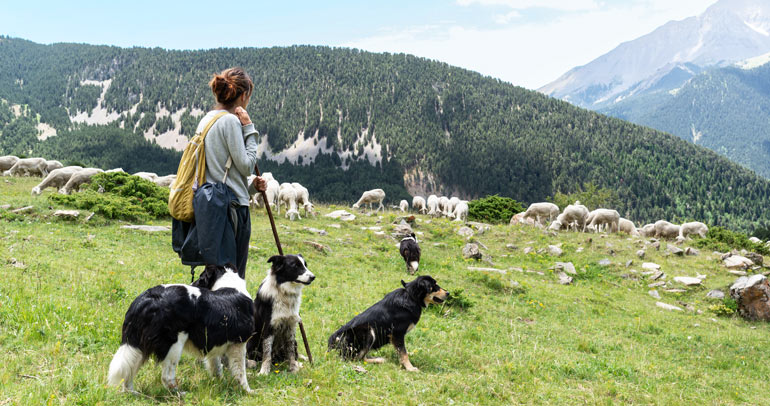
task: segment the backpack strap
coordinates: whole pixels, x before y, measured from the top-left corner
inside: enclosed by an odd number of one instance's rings
[[[228,174],[230,168],[232,164],[232,158],[233,157],[229,156],[225,166],[225,173],[223,178],[222,183],[226,183],[226,181]]]
[[[204,129],[201,133],[201,146],[205,146],[205,138],[211,128],[218,119],[228,114],[228,111],[223,111],[216,114],[207,124]],[[198,164],[199,156],[197,153],[195,159],[195,167],[196,169],[194,177],[195,181],[194,180],[193,190],[197,189],[199,176],[198,168]]]

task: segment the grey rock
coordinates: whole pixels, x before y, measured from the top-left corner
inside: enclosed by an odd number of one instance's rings
[[[748,273],[746,271],[734,270],[729,270],[728,272],[731,274],[738,276],[746,276]]]
[[[684,284],[686,286],[696,286],[701,285],[702,281],[698,278],[682,276],[678,276],[674,278],[674,281]]]
[[[569,276],[565,273],[560,271],[558,275],[559,279],[559,283],[563,285],[568,285],[572,283],[573,282],[573,278]]]
[[[558,247],[553,245],[549,245],[548,247],[548,251],[550,255],[555,256],[560,256],[563,254],[563,250],[562,249]]]
[[[578,247],[575,252],[578,253],[580,253],[584,251],[584,248],[582,247]]]
[[[687,247],[685,250],[685,255],[692,256],[698,256],[699,254],[699,250],[696,249],[691,247]]]
[[[536,253],[539,255],[543,254],[547,251],[543,248],[541,248],[536,251]]]
[[[684,256],[684,250],[678,247],[670,245],[668,245],[667,249],[671,254],[679,256]]]
[[[155,232],[170,231],[170,227],[164,226],[137,225],[124,225],[119,228],[125,229],[129,229],[150,232]]]
[[[534,251],[535,250],[531,247],[525,247],[523,251],[524,254],[528,254]]]
[[[679,307],[671,305],[661,302],[656,302],[656,306],[657,306],[666,310],[677,311],[683,311],[683,309]]]
[[[636,254],[640,259],[644,259],[645,255],[645,251],[643,250],[638,250],[636,253]]]
[[[661,249],[660,248],[660,242],[658,241],[654,241],[656,242],[651,243],[651,247],[652,247],[657,250]]]
[[[77,218],[79,216],[80,212],[76,210],[57,210],[54,212],[54,216],[62,218],[73,219]]]
[[[633,260],[628,260],[625,264],[625,265],[627,268],[633,265]]]
[[[26,206],[24,207],[19,208],[12,210],[11,209],[11,213],[20,214],[18,213],[23,213],[34,210],[34,206]]]
[[[328,217],[341,220],[344,221],[350,221],[355,220],[356,216],[350,213],[345,210],[336,210],[336,211],[326,214],[325,217]]]
[[[763,265],[763,257],[762,255],[755,252],[750,252],[745,255],[745,257],[752,261],[755,265],[759,265],[759,266]]]
[[[9,204],[2,204],[4,205],[0,205],[0,209],[2,210],[6,210],[10,208],[12,206]]]
[[[471,243],[467,243],[463,248],[462,253],[464,258],[468,259],[472,258],[473,259],[480,260],[482,257],[482,255],[477,244]]]
[[[650,276],[650,280],[654,280],[665,279],[665,273],[661,271],[655,271],[655,273]]]
[[[724,259],[724,265],[729,269],[745,269],[754,265],[753,261],[745,257],[738,255],[732,255],[729,257]]]
[[[644,262],[642,265],[643,270],[644,269],[651,270],[655,271],[660,270],[661,266],[655,263],[648,262]]]
[[[665,286],[666,282],[664,281],[660,281],[656,282],[649,284],[648,285],[649,288],[654,288],[658,287]]]
[[[612,264],[610,260],[605,258],[605,259],[600,260],[598,263],[599,266],[603,266],[604,267],[609,266]]]
[[[660,299],[661,297],[657,290],[652,289],[654,290],[649,290],[648,293],[651,296],[656,299]]]
[[[554,268],[557,271],[562,271],[575,275],[577,274],[576,270],[572,262],[556,262]]]
[[[457,234],[464,237],[470,237],[474,235],[474,232],[470,227],[464,226],[459,229],[458,228]]]
[[[328,233],[326,230],[313,228],[311,227],[302,227],[306,230],[312,233],[314,233],[323,236],[328,235]]]
[[[336,228],[336,229],[340,229],[342,227],[338,224],[334,223],[335,224],[329,224],[329,227]]]
[[[706,295],[707,298],[722,300],[725,296],[724,292],[720,290],[710,290]]]
[[[506,244],[506,248],[510,250],[515,250],[519,248],[513,244]]]

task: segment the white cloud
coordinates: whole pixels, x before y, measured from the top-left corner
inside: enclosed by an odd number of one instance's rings
[[[521,13],[517,10],[513,10],[509,12],[504,14],[499,14],[494,16],[493,19],[497,24],[506,24],[510,22],[511,20],[520,18],[521,17]]]
[[[500,6],[509,8],[515,10],[521,10],[535,8],[542,8],[565,11],[571,11],[592,10],[600,8],[595,0],[457,0],[457,4],[463,6],[479,5],[484,6]]]
[[[619,7],[564,14],[548,22],[531,22],[514,15],[510,17],[512,23],[494,28],[473,28],[453,23],[396,30],[348,42],[340,45],[378,52],[407,53],[438,60],[472,70],[532,89],[538,88],[554,80],[571,68],[583,65],[611,50],[621,43],[637,38],[652,31],[670,20],[677,20],[702,13],[714,0],[676,0],[641,0],[632,4]],[[471,4],[493,3],[538,4],[564,3],[554,0],[531,1],[501,0],[457,0]],[[501,21],[495,13],[490,18]]]

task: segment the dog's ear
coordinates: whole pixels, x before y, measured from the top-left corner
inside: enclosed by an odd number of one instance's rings
[[[401,283],[403,287],[406,287],[407,285],[407,283],[402,280],[401,279]]]
[[[215,281],[216,277],[216,270],[215,266],[211,265],[207,265],[197,280],[196,280],[190,285],[195,287],[202,288],[210,289]]]
[[[279,255],[274,255],[269,258],[267,262],[274,264],[271,266],[275,269],[281,268],[285,261],[285,256]]]
[[[424,291],[423,296],[428,294],[432,292],[435,284],[435,281],[432,280],[428,278],[421,278],[418,283],[418,285],[421,291]]]

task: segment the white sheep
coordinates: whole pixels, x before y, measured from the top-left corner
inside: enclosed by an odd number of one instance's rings
[[[102,169],[96,168],[85,168],[73,174],[65,185],[65,186],[60,189],[59,193],[67,195],[74,191],[78,191],[83,184],[90,183],[92,176],[96,174],[104,172]]]
[[[159,176],[155,173],[149,172],[138,172],[133,174],[133,176],[137,176],[142,178],[151,182],[155,182],[153,181]]]
[[[294,188],[296,192],[296,203],[302,207],[307,218],[308,215],[315,217],[314,205],[310,202],[309,197],[309,192],[307,188],[300,184],[296,182],[292,182],[291,184]]]
[[[526,212],[519,212],[521,213],[514,214],[511,219],[509,223],[509,225],[513,225],[517,224],[528,225],[532,226],[535,225],[535,220],[531,218],[529,218],[525,219],[524,216]]]
[[[2,174],[5,176],[38,176],[45,177],[48,175],[47,166],[47,161],[43,158],[27,158],[25,159],[20,159],[9,169]]]
[[[525,212],[523,219],[526,220],[531,218],[535,219],[536,223],[543,225],[545,220],[552,221],[559,215],[559,208],[555,204],[546,202],[539,203],[535,203],[531,204]]]
[[[439,198],[434,194],[433,194],[428,197],[427,201],[428,213],[426,213],[430,216],[437,216],[439,212]]]
[[[755,244],[758,244],[762,242],[763,241],[754,236],[753,236],[749,238],[749,241]]]
[[[445,217],[449,217],[449,210],[448,212],[449,204],[449,198],[445,196],[440,196],[442,197],[439,197],[438,207],[441,215]]]
[[[683,238],[688,238],[690,235],[695,234],[699,235],[701,238],[705,238],[708,232],[708,226],[701,222],[691,222],[683,223],[680,227],[679,236]]]
[[[153,180],[153,181],[157,186],[164,187],[170,187],[170,186],[175,180],[177,176],[176,174],[171,174],[162,177],[158,177]]]
[[[106,170],[105,173],[125,173],[125,171],[121,168],[113,168],[115,169]]]
[[[574,204],[568,205],[562,213],[558,215],[556,219],[551,225],[549,229],[557,231],[563,229],[583,230],[589,213],[588,209],[577,200]]]
[[[375,212],[376,214],[381,208],[384,212],[385,208],[383,202],[386,196],[384,191],[381,189],[375,189],[364,192],[359,200],[352,206],[354,209],[358,209],[363,204],[369,204],[370,212],[372,209],[372,204],[376,202],[376,203],[380,204]]]
[[[610,233],[618,231],[618,225],[620,217],[617,211],[609,209],[602,209],[600,208],[590,212],[586,220],[587,224],[584,228],[584,232],[586,228],[591,230],[598,231],[606,227]]]
[[[407,200],[401,200],[399,203],[399,210],[402,212],[407,212],[409,208],[409,204]]]
[[[643,227],[639,229],[639,232],[642,237],[654,237],[655,233],[655,225],[652,223],[650,223],[643,226]]]
[[[456,206],[460,201],[460,199],[456,197],[451,197],[448,202],[447,212],[449,217],[454,217],[453,214]]]
[[[284,216],[288,218],[293,222],[295,219],[302,220],[297,209],[297,192],[291,183],[286,182],[281,184],[280,185],[278,194],[277,213],[280,214],[280,207],[285,204],[288,208]]]
[[[48,160],[47,162],[46,160],[47,170],[49,173],[54,170],[57,169],[63,168],[64,166],[62,163],[56,160]]]
[[[627,219],[623,218],[619,218],[619,231],[629,234],[631,236],[640,236],[640,234],[633,222]]]
[[[34,195],[40,195],[45,188],[52,187],[58,190],[58,189],[64,186],[69,180],[73,174],[83,169],[81,166],[70,166],[52,170],[41,183],[34,187],[31,192]]]
[[[654,224],[655,234],[654,233],[655,238],[659,238],[672,239],[678,237],[680,230],[680,226],[676,225],[664,220],[659,220]]]
[[[454,221],[466,221],[468,214],[469,210],[468,201],[464,200],[458,200],[457,204],[454,206],[454,210],[450,217],[454,217]]]
[[[268,180],[266,187],[265,194],[267,198],[267,203],[273,208],[280,210],[277,206],[278,206],[278,196],[280,188],[278,181],[274,180]]]
[[[6,156],[4,156],[0,157],[0,172],[4,172],[10,169],[19,159],[18,157],[10,155]]]
[[[261,174],[261,176],[265,181],[266,182],[270,180],[276,180],[271,172],[265,172]]]
[[[414,196],[412,202],[412,208],[418,213],[423,214],[427,213],[426,201],[425,200],[422,196]]]

